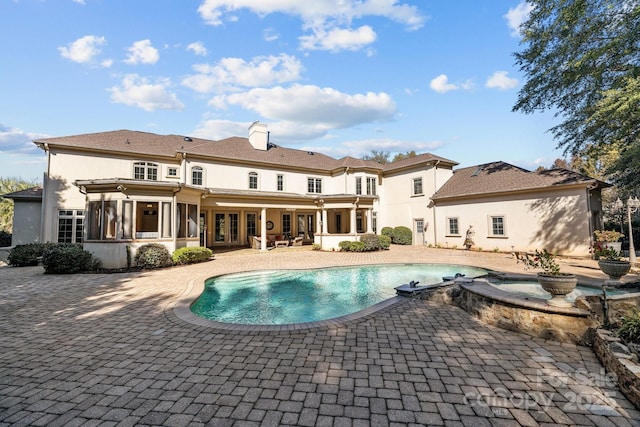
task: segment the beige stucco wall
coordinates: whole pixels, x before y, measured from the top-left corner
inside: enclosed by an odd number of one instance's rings
[[[445,247],[463,247],[466,231],[470,225],[474,225],[475,233],[474,240],[476,249],[507,251],[529,251],[546,249],[559,254],[577,256],[588,256],[591,236],[586,189],[568,189],[551,193],[534,193],[523,195],[502,195],[495,197],[445,203],[439,202],[435,209],[436,221],[438,225],[436,243]],[[505,237],[490,237],[491,224],[490,216],[503,216],[505,221]],[[450,217],[458,218],[460,235],[448,235],[448,221]]]
[[[426,244],[435,242],[434,212],[432,207],[430,198],[452,175],[452,169],[430,167],[425,169],[404,172],[384,178],[382,187],[379,192],[380,198],[378,221],[378,231],[387,226],[391,227],[406,226],[414,230],[414,220],[423,219],[425,228],[424,239],[414,239],[414,244]],[[423,188],[423,195],[413,195],[413,183],[415,178],[422,178]]]
[[[12,236],[12,246],[31,243],[40,242],[42,202],[36,201],[26,201],[14,200],[14,210]]]

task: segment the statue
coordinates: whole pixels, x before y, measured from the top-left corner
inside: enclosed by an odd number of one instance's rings
[[[474,230],[472,225],[470,225],[466,232],[466,237],[464,243],[464,245],[468,251],[471,247],[475,244],[473,240],[475,234],[475,230]]]

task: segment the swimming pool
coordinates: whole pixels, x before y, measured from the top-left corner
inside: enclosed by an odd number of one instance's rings
[[[267,325],[279,325],[312,322],[344,316],[367,308],[396,295],[395,287],[412,281],[419,281],[421,285],[441,283],[443,277],[461,273],[468,277],[484,276],[488,271],[476,267],[442,264],[393,264],[389,265],[374,265],[303,270],[268,270],[224,275],[211,278],[206,281],[203,293],[191,306],[191,311],[198,316],[224,323]]]

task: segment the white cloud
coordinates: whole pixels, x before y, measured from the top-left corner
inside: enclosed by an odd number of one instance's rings
[[[70,43],[65,47],[58,47],[58,51],[60,52],[61,56],[78,63],[90,63],[101,51],[99,47],[106,44],[106,40],[104,37],[100,37],[93,35],[87,35],[76,40]]]
[[[86,5],[85,0],[71,0],[75,3],[81,4],[82,5]]]
[[[378,121],[391,120],[396,112],[396,105],[390,96],[385,93],[346,94],[330,88],[322,88],[310,85],[294,85],[288,88],[276,87],[268,89],[260,88],[253,89],[247,92],[216,96],[209,103],[216,108],[225,108],[231,105],[238,106],[256,113],[260,116],[268,119],[303,124],[307,127],[317,125],[324,129],[333,129],[350,127],[360,124]]]
[[[253,87],[277,84],[299,80],[302,66],[299,60],[290,55],[282,54],[278,56],[256,57],[248,62],[240,58],[223,58],[216,65],[200,64],[194,65],[194,69],[198,74],[192,75],[183,79],[182,84],[197,92],[204,93],[233,90],[237,87]]]
[[[149,38],[144,40],[134,42],[128,49],[129,54],[125,62],[131,64],[136,64],[141,63],[148,64],[152,64],[156,63],[159,59],[159,53],[157,49],[152,46]]]
[[[192,51],[195,55],[200,56],[206,56],[207,54],[207,50],[203,43],[199,41],[198,42],[194,42],[189,44],[186,49],[189,51]]]
[[[491,88],[496,88],[502,90],[510,89],[515,87],[518,83],[518,79],[508,77],[508,72],[504,71],[497,71],[491,76],[490,76],[486,83],[486,87]]]
[[[217,26],[223,24],[223,20],[235,20],[239,18],[233,13],[240,9],[246,9],[260,16],[264,16],[273,13],[282,13],[298,17],[302,22],[302,28],[313,34],[300,37],[302,48],[323,49],[334,51],[345,49],[353,50],[372,42],[375,38],[375,32],[368,26],[353,30],[349,28],[353,20],[369,16],[386,18],[404,25],[411,30],[415,30],[423,26],[426,19],[420,12],[417,6],[401,3],[397,0],[327,0],[308,2],[296,0],[203,0],[198,10],[203,20],[208,24]],[[330,38],[325,41],[326,36]]]
[[[355,51],[374,42],[377,38],[376,34],[370,26],[362,26],[356,30],[348,29],[335,28],[327,31],[323,29],[316,30],[313,35],[299,37],[301,48],[311,50],[325,50],[335,52],[343,50],[348,50]]]
[[[280,36],[278,32],[273,28],[271,27],[267,27],[263,32],[263,39],[268,42],[271,42],[276,40],[280,38]]]
[[[36,139],[48,137],[48,135],[43,134],[29,133],[17,128],[13,128],[0,123],[0,153],[5,154],[34,154],[41,151],[31,142]]]
[[[138,107],[150,112],[161,109],[170,110],[182,110],[184,105],[175,94],[169,91],[171,84],[168,79],[159,79],[154,83],[150,83],[147,79],[134,74],[129,74],[124,77],[120,87],[116,86],[110,88],[112,102]]]
[[[448,82],[448,77],[444,74],[442,74],[431,80],[430,84],[430,88],[435,91],[443,94],[447,92],[459,89],[460,87],[454,84]]]
[[[523,1],[514,8],[510,8],[508,12],[504,16],[511,31],[511,35],[514,37],[518,37],[520,34],[520,26],[527,20],[530,13],[533,9],[532,5],[526,1]]]

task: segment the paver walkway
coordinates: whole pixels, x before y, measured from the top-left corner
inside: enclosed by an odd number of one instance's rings
[[[0,426],[34,425],[51,426],[124,426],[129,425],[212,426],[369,426],[450,425],[487,426],[583,425],[612,426],[640,425],[640,414],[618,391],[589,348],[550,342],[484,325],[460,309],[417,300],[407,300],[360,319],[326,327],[290,332],[227,331],[188,323],[175,316],[173,307],[187,288],[187,284],[215,274],[263,268],[312,267],[387,262],[448,262],[482,266],[499,270],[522,272],[509,255],[394,246],[390,251],[371,254],[323,253],[283,248],[264,253],[221,254],[206,264],[140,273],[57,276],[44,275],[41,267],[0,268]],[[605,277],[590,263],[567,261],[564,268],[601,281]]]

